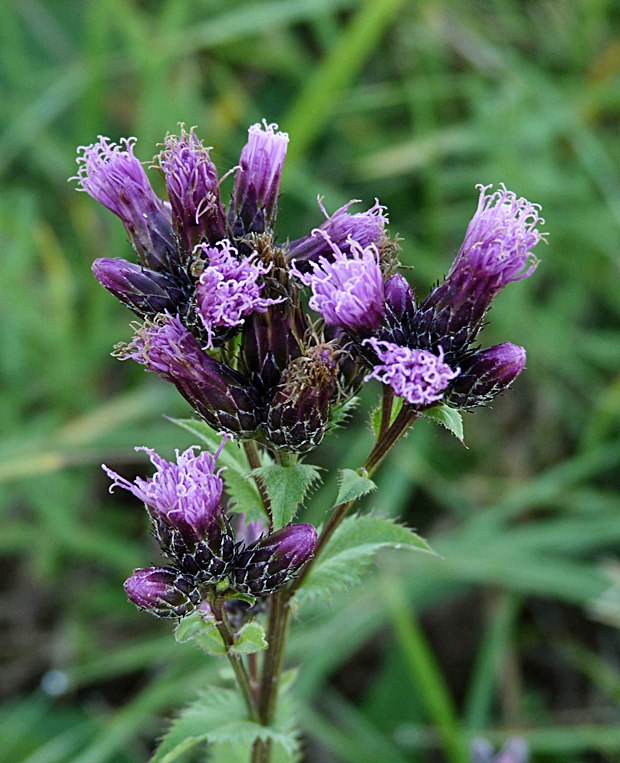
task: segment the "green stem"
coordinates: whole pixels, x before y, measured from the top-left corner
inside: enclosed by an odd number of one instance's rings
[[[244,441],[243,444],[248,463],[252,470],[262,467],[261,458],[255,441]],[[255,476],[254,479],[266,513],[269,518],[271,530],[272,524],[271,507],[268,493],[263,482],[260,478]]]
[[[217,628],[223,639],[227,655],[252,719],[257,722],[259,721],[259,716],[257,707],[252,690],[250,680],[240,655],[233,653],[230,648],[234,645],[234,636],[224,608],[224,601],[220,598],[215,598],[211,604],[212,610],[216,620]]]
[[[394,394],[392,387],[386,384],[383,385],[382,406],[380,428],[378,438],[378,440],[382,439],[385,435],[390,424],[391,418],[391,414],[393,406]]]

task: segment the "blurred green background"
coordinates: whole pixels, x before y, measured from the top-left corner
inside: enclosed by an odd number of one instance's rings
[[[378,473],[379,490],[363,507],[399,517],[428,536],[443,560],[395,552],[384,556],[359,589],[300,614],[291,642],[290,664],[303,661],[295,691],[305,732],[305,759],[312,763],[395,763],[445,760],[462,763],[461,745],[480,733],[498,744],[517,732],[526,738],[535,761],[620,761],[620,516],[620,4],[611,0],[143,0],[0,0],[0,548],[1,658],[0,763],[143,763],[172,713],[219,673],[220,664],[187,645],[174,645],[170,626],[138,612],[126,601],[121,583],[133,568],[155,558],[143,509],[130,496],[108,495],[102,460],[129,476],[148,469],[133,445],[153,446],[166,454],[193,443],[163,417],[189,413],[172,387],[108,356],[113,344],[130,336],[130,314],[96,283],[89,269],[95,256],[132,256],[121,223],[66,181],[75,171],[75,148],[97,137],[137,135],[139,158],[149,160],[167,131],[195,124],[222,173],[235,165],[249,125],[265,117],[291,134],[278,226],[281,238],[301,236],[322,220],[315,198],[322,194],[329,212],[354,197],[370,206],[376,196],[389,207],[392,234],[400,233],[408,276],[422,295],[446,271],[478,201],[475,183],[500,183],[542,205],[549,242],[536,250],[542,262],[534,276],[498,297],[483,342],[510,341],[527,347],[529,367],[510,394],[465,420],[466,447],[431,422],[420,422]],[[326,440],[314,459],[325,466],[358,466],[371,445],[366,417],[379,391],[369,384],[351,427]],[[336,492],[331,479],[308,503],[306,517],[320,523]]]

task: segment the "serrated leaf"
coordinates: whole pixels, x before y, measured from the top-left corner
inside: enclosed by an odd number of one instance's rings
[[[349,469],[341,469],[339,477],[339,489],[336,501],[336,505],[343,504],[361,497],[375,490],[377,486],[372,480],[367,477],[360,475],[357,471]]]
[[[344,402],[333,407],[331,419],[328,426],[328,431],[331,431],[341,426],[348,420],[356,406],[359,404],[359,397],[352,397]]]
[[[215,628],[215,622],[205,622],[200,612],[196,610],[180,620],[175,630],[175,638],[178,643],[184,643],[192,640],[197,636],[209,632]]]
[[[254,481],[248,479],[250,471],[245,454],[233,440],[229,439],[225,445],[218,459],[218,464],[227,468],[222,474],[231,503],[229,507],[232,512],[245,513],[248,521],[263,520],[267,519],[260,495]],[[205,422],[193,419],[170,419],[173,423],[190,432],[206,444],[211,452],[215,453],[221,444],[222,436],[216,432]]]
[[[341,590],[358,581],[361,575],[371,562],[376,552],[383,548],[400,548],[433,553],[427,543],[410,529],[396,523],[391,519],[373,515],[354,515],[346,519],[338,528],[313,566],[296,594],[298,602],[320,598],[327,598],[337,591]]]
[[[423,415],[426,417],[434,420],[441,424],[451,432],[464,444],[464,439],[463,422],[462,417],[459,411],[444,404],[441,404],[425,411]]]
[[[234,646],[231,651],[241,654],[249,654],[258,652],[267,648],[268,644],[266,640],[265,630],[260,623],[253,621],[243,626],[236,637]]]
[[[211,687],[180,714],[171,726],[151,760],[151,763],[174,763],[187,751],[193,747],[206,742],[216,745],[238,745],[249,748],[256,739],[271,739],[275,745],[281,746],[291,758],[295,755],[298,747],[297,737],[292,730],[293,720],[291,714],[279,713],[274,723],[270,727],[261,726],[248,719],[247,708],[238,691]]]
[[[313,482],[320,479],[318,467],[305,464],[296,464],[289,466],[282,466],[274,464],[255,469],[252,473],[260,478],[264,484],[270,499],[274,530],[277,530],[289,523],[293,518],[299,505],[303,500]]]
[[[370,422],[376,437],[378,437],[380,432],[382,415],[382,404],[380,404],[372,411]],[[402,397],[396,397],[393,402],[390,418],[390,425],[393,423],[401,409],[404,401]]]
[[[193,637],[193,642],[204,651],[213,656],[221,656],[225,654],[227,650],[220,632],[216,629],[202,631]]]

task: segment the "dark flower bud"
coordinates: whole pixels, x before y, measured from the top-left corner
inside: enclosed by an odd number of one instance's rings
[[[212,246],[226,236],[225,211],[219,196],[219,180],[216,168],[210,158],[208,149],[204,147],[195,134],[193,128],[188,133],[182,128],[181,136],[167,135],[164,143],[165,147],[158,158],[159,164],[165,176],[169,199],[172,210],[172,220],[179,245],[186,258],[192,253],[195,246],[205,240]]]
[[[386,329],[381,334],[381,338],[399,345],[406,345],[408,338],[412,335],[414,314],[416,309],[414,293],[407,281],[401,274],[395,274],[386,281],[385,290],[386,315],[385,319]]]
[[[289,137],[286,133],[277,132],[277,125],[265,122],[250,127],[248,133],[248,141],[242,151],[239,163],[240,167],[236,174],[233,197],[229,212],[229,221],[234,235],[238,237],[251,233],[262,233],[267,229],[271,228],[275,220],[283,165],[285,160]]]
[[[124,149],[101,136],[98,143],[78,148],[84,154],[76,159],[80,166],[78,172],[79,190],[86,192],[119,217],[126,228],[141,264],[155,270],[168,270],[173,259],[174,247],[174,236],[169,212],[161,199],[155,195],[142,165],[132,152],[136,138],[121,139]]]
[[[372,244],[379,244],[385,236],[385,226],[388,221],[385,214],[386,208],[380,205],[377,199],[372,208],[362,213],[351,214],[347,211],[351,205],[359,202],[355,199],[339,209],[330,217],[319,198],[319,206],[327,219],[319,228],[314,230],[311,234],[290,243],[287,259],[295,262],[299,272],[308,272],[311,262],[319,262],[321,257],[331,261],[334,257],[334,251],[329,242],[335,244],[344,255],[351,251],[351,241],[355,241],[363,249]]]
[[[305,354],[291,362],[275,392],[268,409],[264,429],[265,436],[271,447],[288,452],[304,453],[318,446],[326,433],[331,417],[332,406],[337,390],[338,365],[335,348],[327,343],[312,348]]]
[[[131,492],[144,503],[151,518],[157,539],[164,553],[178,564],[183,571],[193,576],[202,583],[217,583],[228,574],[234,557],[235,545],[229,525],[221,507],[223,484],[220,475],[221,470],[215,472],[216,461],[226,440],[214,456],[205,451],[196,455],[194,446],[181,454],[177,453],[177,463],[167,461],[150,449],[136,448],[147,452],[156,468],[156,474],[151,478],[145,479],[138,477],[131,483],[105,466],[104,470],[113,481],[110,490],[118,486]]]
[[[150,371],[173,383],[184,397],[211,426],[218,431],[228,432],[242,439],[253,437],[262,420],[262,409],[258,393],[246,378],[234,370],[205,353],[196,339],[183,325],[178,317],[164,315],[157,318],[155,322],[147,323],[140,327],[130,345],[118,345],[117,354],[121,359],[130,358],[143,365]]]
[[[240,592],[258,597],[269,595],[275,592],[296,575],[304,564],[313,558],[317,537],[316,529],[312,525],[292,523],[258,541],[239,553],[231,579],[231,585]]]
[[[441,345],[448,361],[452,363],[475,340],[484,323],[484,319],[493,298],[509,283],[527,278],[534,271],[537,262],[531,251],[542,237],[535,225],[545,222],[539,218],[538,207],[508,191],[502,185],[500,190],[488,196],[486,192],[491,186],[481,187],[478,208],[468,228],[465,239],[447,276],[422,303],[415,316],[412,343],[417,347],[434,351]]]
[[[505,343],[483,350],[479,350],[466,357],[460,364],[461,373],[452,384],[450,391],[446,398],[446,402],[460,408],[470,408],[487,404],[495,397],[507,389],[524,369],[526,360],[525,348],[509,343]]]
[[[164,272],[159,272],[134,264],[122,259],[100,258],[93,263],[92,270],[98,281],[120,301],[137,315],[143,318],[152,318],[159,313],[166,312],[177,313],[185,297],[177,282]]]
[[[125,583],[124,587],[130,601],[138,607],[160,618],[181,618],[193,610],[199,602],[200,595],[190,577],[169,568],[153,567],[155,568],[136,569]]]

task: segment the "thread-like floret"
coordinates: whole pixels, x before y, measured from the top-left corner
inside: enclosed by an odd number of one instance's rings
[[[293,262],[292,271],[303,283],[311,288],[313,293],[309,301],[310,307],[320,313],[327,325],[340,326],[356,332],[362,332],[379,328],[384,311],[385,302],[383,277],[380,267],[378,250],[373,244],[363,247],[356,241],[348,238],[349,251],[347,255],[329,237],[326,232],[317,229],[316,233],[324,238],[332,252],[331,261],[324,257],[320,257],[318,262],[311,262],[312,273],[301,273]]]
[[[443,352],[440,347],[438,356],[428,351],[399,346],[390,342],[370,338],[365,340],[363,344],[369,344],[376,353],[380,361],[366,379],[374,378],[391,386],[395,394],[410,404],[418,406],[427,406],[442,399],[445,388],[459,373],[459,369],[453,370],[443,361]]]
[[[208,345],[212,346],[213,330],[217,327],[242,325],[244,318],[254,312],[265,312],[269,306],[280,302],[283,298],[269,299],[261,297],[262,286],[258,280],[269,271],[271,267],[257,261],[256,253],[240,259],[237,250],[225,239],[216,247],[211,248],[204,244],[198,246],[196,250],[208,258],[208,265],[204,268],[196,288],[196,298],[199,314],[208,333]]]
[[[198,536],[204,536],[209,525],[216,519],[220,506],[223,484],[220,476],[222,469],[215,471],[216,461],[226,441],[225,437],[215,456],[205,451],[195,454],[196,446],[191,447],[182,453],[176,452],[176,463],[167,461],[149,448],[141,447],[135,449],[145,451],[156,468],[155,474],[150,478],[136,477],[133,484],[104,465],[103,469],[113,481],[110,492],[117,486],[129,491],[148,506],[150,511],[166,520],[171,526],[182,529],[189,525],[195,530]]]

